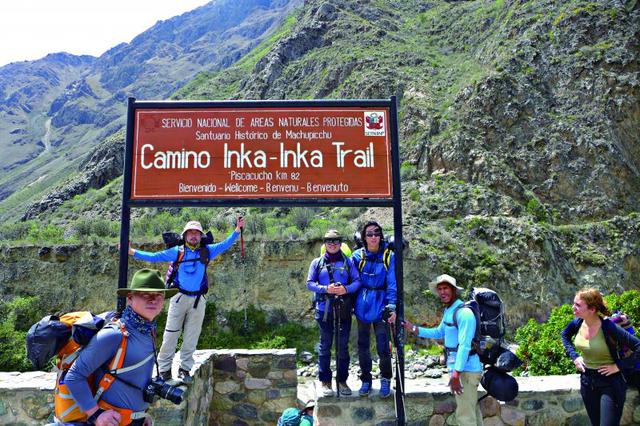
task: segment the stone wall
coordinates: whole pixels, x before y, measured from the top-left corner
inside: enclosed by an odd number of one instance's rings
[[[579,426],[588,425],[589,421],[579,391],[579,375],[547,376],[517,378],[519,386],[519,395],[513,402],[501,403],[490,397],[484,398],[480,404],[485,426]],[[393,398],[382,399],[374,392],[367,398],[355,396],[336,398],[319,397],[316,413],[318,420],[315,424],[322,426],[347,426],[352,425],[391,426],[395,424],[395,406]],[[455,399],[451,394],[445,380],[441,379],[407,380],[405,404],[407,424],[411,426],[434,426],[455,425]],[[621,425],[640,425],[640,398],[635,388],[628,390]]]
[[[150,410],[157,426],[200,425],[273,425],[284,408],[315,397],[315,382],[298,383],[295,365],[295,349],[283,350],[209,350],[196,352],[197,363],[194,372],[194,382],[187,391],[184,402],[177,406],[163,400],[155,404]],[[520,391],[516,400],[503,404],[490,397],[485,398],[481,403],[485,426],[551,426],[558,425],[577,426],[589,424],[579,392],[579,375],[517,378]],[[27,373],[0,373],[0,425],[41,425],[52,419],[54,373],[31,372]],[[362,398],[355,395],[348,397],[322,397],[317,400],[315,424],[321,426],[390,426],[395,424],[394,398],[381,399],[375,390],[368,398]],[[407,424],[413,426],[442,426],[455,424],[455,400],[450,393],[445,378],[410,380],[406,382],[406,396],[405,400]],[[636,389],[629,389],[621,425],[640,425],[640,397]]]
[[[250,424],[255,425],[273,425],[277,417],[285,408],[296,404],[296,349],[280,350],[204,350],[195,352],[196,364],[193,371],[194,382],[185,391],[184,401],[177,406],[166,400],[159,400],[149,411],[158,426]],[[41,425],[53,420],[53,391],[55,383],[55,373],[36,372],[20,373],[10,373],[0,372],[0,425]]]

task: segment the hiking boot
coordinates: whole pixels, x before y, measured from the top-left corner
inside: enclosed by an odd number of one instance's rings
[[[371,388],[371,382],[363,382],[358,392],[360,396],[365,396],[369,395]]]
[[[193,382],[193,378],[190,375],[189,371],[188,371],[181,368],[179,370],[178,376],[181,381],[185,384],[190,384]]]
[[[330,397],[334,396],[334,391],[333,391],[331,386],[331,382],[322,382],[321,387],[321,396],[326,397]]]
[[[338,386],[339,394],[342,395],[348,396],[352,394],[352,392],[348,385],[347,385],[346,381],[344,382],[338,382]]]
[[[172,375],[171,370],[166,370],[168,371],[163,371],[159,372],[159,377],[166,382],[172,380]]]
[[[383,378],[381,379],[380,396],[383,398],[389,397],[391,393],[390,384],[391,386],[391,380],[389,379]]]

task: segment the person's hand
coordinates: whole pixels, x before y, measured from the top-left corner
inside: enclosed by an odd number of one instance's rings
[[[598,372],[603,375],[608,376],[609,376],[616,373],[620,371],[617,365],[615,363],[613,364],[605,365],[598,368]]]
[[[459,376],[460,373],[456,370],[454,370],[451,374],[449,382],[449,386],[451,390],[451,392],[455,395],[460,395],[463,393],[463,389]]]
[[[95,422],[95,426],[119,426],[121,416],[117,411],[113,410],[107,410],[98,416]]]
[[[347,292],[346,287],[339,283],[335,283],[337,284],[334,284],[335,292],[336,295],[341,296],[347,294]]]
[[[583,372],[585,372],[586,366],[582,357],[579,357],[574,360],[574,363],[578,371]]]
[[[143,426],[153,426],[153,420],[151,416],[147,415],[144,419]]]
[[[237,218],[236,231],[240,232],[239,231],[245,226],[245,219],[241,216]]]
[[[395,324],[396,317],[396,313],[395,311],[391,311],[389,315],[388,320],[387,320],[389,324]]]
[[[403,320],[402,324],[406,331],[413,334],[417,334],[416,328],[414,324],[407,320]]]
[[[129,255],[133,255],[135,252],[135,251],[132,247],[131,249],[131,245],[129,245],[128,252]],[[121,246],[119,242],[117,245],[117,250],[120,251]]]
[[[336,288],[334,284],[331,284],[327,286],[327,293],[330,294],[336,294]]]

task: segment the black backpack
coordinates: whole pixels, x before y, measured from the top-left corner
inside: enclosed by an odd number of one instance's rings
[[[503,303],[498,295],[495,291],[485,288],[472,288],[469,294],[468,301],[457,307],[453,314],[453,323],[448,325],[453,326],[457,328],[457,315],[459,310],[463,308],[468,308],[473,312],[476,318],[476,331],[472,343],[472,350],[470,354],[478,354],[482,363],[491,365],[495,364],[499,357],[506,349],[502,347],[503,339],[506,327],[504,317],[504,310]]]

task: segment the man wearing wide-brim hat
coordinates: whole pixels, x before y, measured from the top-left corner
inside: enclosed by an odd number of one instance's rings
[[[88,424],[131,424],[148,426],[152,424],[151,418],[145,413],[150,404],[143,399],[143,391],[149,384],[155,364],[155,344],[156,324],[154,320],[162,310],[165,298],[176,293],[178,289],[165,289],[163,280],[158,270],[142,269],[135,273],[129,287],[118,289],[116,294],[127,297],[127,304],[118,321],[102,328],[83,350],[66,374],[65,381],[71,394],[83,412],[88,416]],[[96,389],[108,385],[96,403],[87,378],[94,375]],[[104,365],[109,365],[110,370],[114,369],[119,371],[109,377],[110,372],[103,368]],[[121,367],[117,367],[117,361],[121,356],[125,356]],[[126,346],[122,343],[126,337]]]
[[[457,285],[457,281],[452,275],[442,274],[429,283],[429,289],[445,306],[443,317],[439,325],[433,328],[425,328],[417,326],[408,321],[403,322],[405,328],[408,332],[423,338],[436,339],[444,339],[446,362],[450,377],[449,385],[456,399],[456,419],[459,425],[470,426],[483,425],[483,420],[477,402],[477,391],[483,368],[478,355],[472,349],[472,343],[476,330],[476,316],[470,309],[463,307],[464,303],[460,298],[463,288]]]
[[[202,225],[197,221],[189,221],[184,227],[182,234],[183,244],[171,247],[158,252],[148,252],[130,248],[128,253],[136,259],[152,262],[172,262],[171,284],[180,292],[171,298],[161,347],[158,356],[158,361],[161,377],[165,380],[172,380],[172,364],[179,338],[182,332],[182,344],[180,350],[180,364],[178,372],[179,379],[186,384],[193,382],[190,372],[195,362],[193,355],[196,349],[204,320],[208,287],[207,268],[209,262],[232,247],[246,221],[240,216],[236,222],[235,230],[223,241],[213,244],[206,244],[203,240],[204,233]]]

